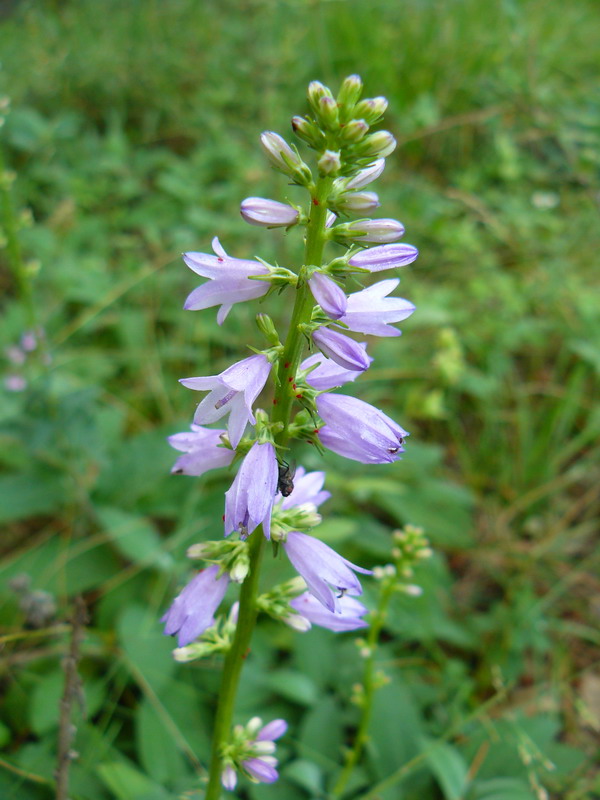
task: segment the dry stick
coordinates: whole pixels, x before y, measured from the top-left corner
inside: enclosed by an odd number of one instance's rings
[[[65,678],[64,690],[60,703],[60,714],[59,721],[57,767],[55,772],[56,786],[56,800],[68,800],[68,791],[69,769],[70,763],[74,756],[71,745],[75,729],[71,722],[71,711],[73,702],[76,698],[84,714],[81,682],[77,669],[80,656],[80,648],[84,636],[87,619],[86,608],[82,597],[77,597],[74,602],[75,607],[71,625],[72,630],[69,651],[63,663]]]

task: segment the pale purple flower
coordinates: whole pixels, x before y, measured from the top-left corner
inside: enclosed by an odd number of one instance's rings
[[[27,386],[27,381],[23,377],[19,375],[12,374],[8,375],[4,378],[4,384],[7,391],[14,392],[20,392],[25,390]]]
[[[225,573],[218,578],[219,565],[212,565],[198,574],[191,580],[174,600],[166,614],[160,620],[165,623],[164,633],[169,636],[178,633],[178,644],[181,648],[187,645],[215,623],[214,614],[224,597],[229,581],[229,576]]]
[[[217,237],[211,242],[215,255],[196,252],[184,253],[183,258],[187,266],[198,274],[210,280],[192,291],[185,301],[184,308],[188,310],[201,310],[217,305],[221,306],[217,315],[217,321],[220,326],[227,316],[233,304],[263,296],[269,291],[270,285],[267,281],[250,280],[251,276],[267,275],[269,271],[268,267],[257,261],[233,258],[226,254]]]
[[[277,760],[274,756],[265,755],[259,758],[253,758],[242,761],[242,766],[252,779],[258,782],[268,783],[272,783],[278,780],[279,775],[276,769],[277,764]]]
[[[309,286],[314,298],[326,314],[333,319],[338,319],[345,313],[347,305],[347,299],[345,293],[333,280],[322,273],[318,272],[314,272],[308,282]]]
[[[359,143],[355,151],[357,155],[366,156],[387,157],[395,150],[397,143],[394,137],[389,131],[381,130],[367,136],[363,139]],[[375,98],[374,103],[378,100],[385,100],[385,98]]]
[[[249,721],[246,727],[246,734],[250,737],[242,747],[241,752],[235,753],[231,756],[232,762],[226,764],[221,774],[221,782],[225,789],[232,790],[236,787],[237,780],[236,767],[241,768],[253,782],[273,783],[279,778],[277,770],[278,760],[273,754],[276,748],[275,741],[285,734],[288,726],[286,721],[282,719],[277,719],[258,729],[261,724],[260,718],[256,717]],[[239,726],[239,734],[243,734],[243,729]]]
[[[24,332],[21,338],[21,347],[27,352],[32,352],[37,348],[38,344],[38,336],[36,335],[36,331],[30,330]]]
[[[336,388],[348,382],[354,381],[362,372],[355,370],[349,370],[341,366],[331,359],[325,358],[319,353],[315,353],[303,361],[300,365],[300,370],[306,370],[314,364],[318,365],[307,375],[306,380],[310,386],[320,391],[325,391],[329,389]],[[366,352],[366,342],[358,343],[365,353],[365,357],[369,364],[374,360]]]
[[[369,192],[354,192],[342,193],[336,203],[336,207],[342,211],[354,213],[369,212],[380,206],[379,198],[376,193],[368,191]]]
[[[197,407],[193,422],[209,424],[230,413],[228,433],[232,447],[237,448],[248,422],[255,424],[256,420],[252,411],[252,406],[265,384],[272,366],[264,354],[256,354],[236,363],[217,376],[196,377],[180,379],[180,383],[193,390],[210,392]]]
[[[361,618],[369,610],[361,603],[352,597],[344,595],[339,600],[339,613],[331,612],[309,592],[305,592],[290,601],[289,605],[302,617],[311,623],[335,632],[343,632],[368,627],[368,623]]]
[[[390,463],[399,459],[403,448],[404,438],[410,435],[394,421],[377,408],[357,398],[336,394],[322,394],[316,400],[318,412],[326,424],[319,432],[319,438],[325,447],[347,458],[364,463]]]
[[[349,294],[346,312],[338,321],[345,324],[352,331],[384,337],[399,336],[402,332],[392,327],[391,323],[399,322],[410,316],[415,310],[415,306],[405,298],[391,297],[386,296],[399,285],[399,279],[387,279],[374,284],[361,291]]]
[[[329,357],[342,367],[349,370],[364,371],[369,367],[370,361],[363,347],[352,339],[328,328],[322,327],[313,332],[312,336],[313,340],[325,356]]]
[[[345,190],[356,190],[361,189],[375,180],[382,174],[385,166],[385,158],[380,158],[368,167],[360,171],[355,175],[349,179],[345,179],[343,183]]]
[[[272,131],[262,132],[260,138],[261,144],[268,159],[275,168],[287,174],[290,172],[290,166],[297,168],[301,168],[303,163],[298,154],[280,135]]]
[[[306,473],[305,469],[300,465],[296,470],[293,480],[294,486],[292,493],[283,499],[279,494],[275,501],[282,499],[281,506],[282,509],[287,509],[308,503],[310,503],[317,507],[331,497],[330,492],[322,490],[325,479],[325,472],[319,471]]]
[[[277,201],[255,197],[249,197],[242,201],[240,210],[242,216],[246,222],[253,225],[271,228],[272,227],[287,227],[296,224],[299,218],[299,214],[298,210],[289,205]]]
[[[21,365],[25,363],[26,358],[26,354],[24,350],[17,346],[12,345],[5,348],[5,353],[8,360],[13,364],[17,365]]]
[[[403,267],[415,261],[418,256],[418,250],[414,246],[403,243],[381,245],[363,250],[353,255],[348,262],[350,265],[374,272],[390,269]]]
[[[222,785],[226,790],[231,791],[235,789],[237,782],[237,774],[234,767],[230,764],[227,764],[224,768],[221,773],[221,781]]]
[[[278,739],[286,733],[288,726],[287,722],[282,719],[276,719],[267,724],[260,729],[256,736],[256,741],[274,741]]]
[[[224,527],[226,536],[235,531],[240,531],[243,537],[249,535],[262,523],[265,537],[270,539],[270,529],[271,513],[277,489],[278,479],[278,466],[273,445],[269,442],[260,444],[257,440],[244,458],[232,485],[226,493]]]
[[[192,423],[191,432],[181,432],[168,437],[168,441],[171,446],[184,454],[177,459],[171,471],[174,474],[182,474],[192,476],[199,476],[212,469],[227,466],[231,463],[235,455],[235,451],[224,446],[221,438],[226,432],[220,429],[209,429]]]
[[[318,539],[299,532],[293,531],[288,534],[283,546],[290,561],[298,572],[304,579],[310,592],[327,608],[332,612],[341,613],[340,599],[346,593],[353,595],[362,595],[362,588],[353,571],[369,574],[373,573],[351,563]]]
[[[394,242],[403,236],[405,229],[401,222],[393,219],[384,218],[382,219],[372,219],[358,220],[354,222],[348,223],[344,226],[346,237],[355,239],[361,242],[387,243]]]

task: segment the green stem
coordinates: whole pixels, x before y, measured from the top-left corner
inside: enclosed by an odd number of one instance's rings
[[[386,618],[387,610],[395,585],[393,580],[388,580],[382,587],[378,606],[376,611],[371,615],[369,631],[366,646],[368,653],[364,664],[363,681],[363,693],[361,697],[361,716],[353,747],[346,752],[345,764],[332,792],[332,798],[341,796],[362,753],[363,748],[368,740],[368,731],[371,719],[374,694],[377,688],[375,676],[375,656],[380,633]]]
[[[224,662],[215,722],[209,777],[205,800],[218,800],[221,796],[221,777],[224,748],[229,741],[238,686],[243,665],[248,652],[257,614],[257,600],[261,562],[265,541],[260,526],[250,538],[250,559],[249,572],[240,590],[238,618],[233,642]],[[294,378],[302,355],[304,338],[299,328],[301,324],[309,321],[314,303],[306,281],[300,278],[297,285],[296,295],[290,325],[278,367],[278,380],[276,388],[273,421],[283,423],[283,428],[276,438],[276,443],[285,447],[288,437],[288,430],[295,393],[293,389]],[[305,261],[306,265],[320,265],[325,241],[326,200],[331,186],[331,179],[320,179],[311,198],[312,204],[307,230]]]

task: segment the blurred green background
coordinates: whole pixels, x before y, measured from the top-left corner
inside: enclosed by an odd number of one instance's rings
[[[387,563],[392,529],[407,523],[423,525],[437,553],[417,577],[424,596],[394,600],[379,656],[390,682],[378,693],[369,747],[349,797],[396,775],[376,796],[388,800],[511,800],[600,797],[600,781],[594,769],[600,729],[598,530],[600,408],[594,398],[600,364],[597,274],[600,141],[600,10],[596,0],[570,2],[442,0],[261,0],[98,0],[22,2],[2,6],[0,92],[11,99],[1,137],[6,169],[2,179],[2,386],[0,390],[1,652],[0,796],[5,800],[54,798],[57,722],[73,597],[83,593],[90,615],[80,662],[88,716],[77,712],[70,794],[73,800],[169,800],[200,797],[219,672],[218,660],[177,666],[157,620],[190,572],[184,553],[190,542],[219,537],[226,470],[193,480],[168,475],[175,456],[164,436],[188,428],[196,399],[176,379],[219,372],[260,340],[252,320],[260,304],[237,305],[221,330],[213,311],[182,313],[183,300],[199,282],[178,257],[183,250],[207,251],[215,234],[232,255],[296,264],[302,249],[295,235],[249,228],[238,215],[239,201],[248,195],[300,199],[262,158],[257,135],[267,128],[288,135],[291,114],[306,112],[305,85],[314,78],[333,86],[353,71],[362,75],[367,96],[383,94],[391,101],[385,124],[400,142],[378,184],[383,215],[401,218],[421,258],[401,273],[403,294],[419,307],[399,339],[373,341],[374,364],[355,389],[412,431],[405,459],[391,466],[369,468],[329,455],[323,538],[359,564]],[[283,775],[275,787],[243,785],[240,798],[325,799],[358,713],[348,700],[361,668],[354,636],[315,630],[303,635],[262,620],[246,670],[237,716],[286,717],[292,725],[280,748]],[[24,360],[15,349],[25,331],[40,327],[46,338]],[[265,586],[292,573],[278,560],[266,569]],[[313,470],[323,463],[310,451],[297,459]],[[367,603],[373,603],[374,582],[366,580]]]

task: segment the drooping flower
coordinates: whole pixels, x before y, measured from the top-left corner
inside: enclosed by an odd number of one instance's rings
[[[236,448],[243,435],[247,422],[255,424],[256,420],[252,411],[252,406],[265,384],[272,366],[264,354],[256,354],[236,363],[217,376],[196,377],[180,379],[180,383],[193,390],[210,392],[197,407],[194,417],[194,423],[211,423],[230,413],[228,432],[231,445]]]
[[[317,363],[317,366],[307,374],[306,380],[309,385],[320,391],[325,391],[329,389],[336,388],[348,382],[354,381],[361,373],[361,371],[353,370],[349,370],[341,366],[331,359],[324,358],[321,354],[317,353],[304,360],[300,365],[300,370],[305,370]],[[365,352],[365,357],[369,364],[374,360],[366,352],[366,343],[357,343]]]
[[[345,313],[347,306],[347,299],[345,293],[332,279],[321,273],[315,272],[308,281],[309,287],[316,301],[327,315],[333,319],[338,319]]]
[[[378,246],[360,251],[352,256],[348,262],[351,266],[359,267],[374,272],[403,267],[415,261],[418,256],[418,250],[413,245],[402,243],[395,243]]]
[[[362,346],[349,337],[325,327],[321,327],[312,333],[312,339],[324,355],[334,360],[337,364],[345,369],[363,372],[370,366],[370,360]]]
[[[298,210],[289,205],[273,200],[255,197],[249,197],[242,201],[240,210],[242,216],[246,222],[253,225],[270,228],[277,227],[287,227],[296,224],[299,218],[299,214]]]
[[[188,310],[201,310],[217,305],[221,306],[217,315],[217,321],[220,326],[227,316],[233,304],[260,297],[268,292],[270,285],[267,281],[251,280],[252,276],[266,275],[269,271],[268,267],[257,261],[234,258],[227,255],[216,236],[211,242],[215,255],[196,252],[184,253],[183,258],[187,266],[198,274],[210,280],[193,290],[185,301],[184,308]]]
[[[235,455],[235,451],[224,446],[221,437],[225,434],[225,430],[204,428],[193,423],[190,432],[181,432],[168,437],[168,441],[171,446],[184,454],[177,459],[171,471],[174,474],[182,474],[192,476],[199,476],[212,469],[227,466],[231,463]]]
[[[317,599],[310,592],[305,592],[290,601],[289,605],[303,618],[314,624],[328,629],[334,632],[343,632],[368,627],[368,623],[361,618],[369,611],[362,603],[352,597],[344,595],[339,599],[339,613],[331,612]]]
[[[316,538],[296,531],[287,534],[287,538],[283,545],[287,555],[294,567],[304,579],[310,592],[331,612],[341,613],[340,599],[346,593],[353,595],[362,595],[362,588],[353,571],[371,575],[371,571],[357,566],[345,559],[328,546]]]
[[[229,576],[225,573],[218,578],[219,565],[212,565],[198,574],[191,580],[174,600],[169,609],[161,619],[165,624],[164,634],[169,635],[178,634],[178,646],[182,647],[187,645],[215,623],[214,614],[225,594],[229,581]]]
[[[270,539],[270,526],[271,512],[277,490],[278,476],[278,467],[273,445],[269,442],[261,443],[257,441],[246,455],[230,488],[226,493],[224,527],[226,536],[235,531],[240,531],[243,537],[251,534],[262,522],[265,537]]]
[[[319,438],[325,447],[344,457],[364,463],[390,463],[398,460],[403,450],[404,437],[410,435],[394,421],[377,408],[357,398],[336,394],[322,394],[316,400],[318,412],[326,424],[319,432]]]
[[[410,316],[415,311],[415,306],[405,298],[391,297],[386,297],[399,284],[399,279],[387,279],[374,284],[362,290],[349,295],[345,314],[338,321],[343,323],[352,331],[384,337],[399,336],[402,332],[391,326],[391,323],[399,322]]]

